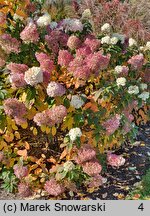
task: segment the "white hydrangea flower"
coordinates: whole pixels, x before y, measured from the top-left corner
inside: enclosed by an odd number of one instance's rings
[[[133,86],[129,86],[128,91],[129,94],[138,94],[139,92],[139,87],[135,85]]]
[[[85,103],[84,102],[81,97],[77,95],[73,95],[71,99],[71,103],[70,101],[71,106],[72,106],[77,109],[79,109],[81,107],[83,107],[81,106]]]
[[[90,9],[85,9],[82,14],[82,19],[87,19],[91,17],[91,13]]]
[[[109,23],[105,23],[101,28],[101,31],[104,32],[110,32],[111,31],[111,27]]]
[[[115,67],[115,72],[116,74],[120,74],[122,71],[122,66],[119,65]]]
[[[137,43],[135,39],[131,38],[129,38],[129,44],[130,48],[132,46],[137,46]]]
[[[109,44],[110,44],[111,41],[110,36],[106,36],[102,38],[101,39],[101,44],[106,44],[104,43]]]
[[[149,40],[146,44],[145,48],[147,49],[145,50],[150,50],[150,42]]]
[[[77,138],[77,137],[81,137],[82,135],[81,129],[76,127],[77,128],[74,128],[70,129],[69,134],[70,140],[74,142]]]
[[[24,78],[27,84],[31,84],[29,85],[33,86],[39,83],[43,82],[43,73],[40,68],[41,67],[33,67],[29,69],[25,72],[25,76]]]
[[[52,30],[56,28],[58,24],[58,23],[53,21],[53,22],[50,23],[50,27]]]
[[[74,163],[72,161],[68,161],[63,164],[64,170],[65,171],[67,172],[73,170],[75,167]]]
[[[42,16],[40,17],[39,17],[37,21],[37,25],[40,27],[43,27],[49,25],[51,22],[51,18],[50,14],[46,13]]]
[[[141,90],[146,90],[148,87],[149,86],[145,83],[141,83],[140,86]]]
[[[126,78],[122,77],[119,78],[118,77],[116,81],[117,85],[118,86],[125,86],[126,84]]]
[[[116,37],[112,37],[110,41],[111,44],[113,45],[117,44],[117,43],[119,39]]]
[[[138,98],[140,98],[144,101],[146,101],[149,97],[150,93],[145,91],[139,95],[138,94]]]
[[[144,46],[140,46],[139,49],[140,51],[144,51]]]
[[[83,26],[82,22],[78,19],[73,18],[75,19],[73,19],[67,18],[63,20],[62,27],[60,27],[60,29],[64,28],[66,32],[69,31],[75,32],[78,31],[82,32],[83,30]]]
[[[120,34],[116,33],[115,33],[111,36],[113,37],[117,37],[119,41],[120,39],[122,45],[123,43],[124,45],[125,39],[125,35]]]
[[[13,15],[13,19],[16,21],[18,19],[22,21],[24,18],[23,17],[18,15],[16,13]]]

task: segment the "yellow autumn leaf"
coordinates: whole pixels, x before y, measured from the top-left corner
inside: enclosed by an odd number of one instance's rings
[[[51,129],[48,127],[47,126],[45,131],[47,135],[48,134],[51,132]]]
[[[16,130],[14,134],[16,138],[16,139],[20,139],[21,137],[20,138],[20,133],[17,131]]]
[[[22,124],[21,123],[21,127],[24,129],[26,129],[28,127],[28,123],[26,122]]]
[[[52,135],[55,136],[57,131],[56,127],[52,127]]]
[[[20,99],[22,102],[26,102],[27,93],[25,92],[23,92],[22,97],[21,95]]]
[[[47,127],[44,125],[43,124],[40,128],[42,132],[45,132]]]
[[[36,136],[37,136],[38,132],[36,128],[34,127],[33,131],[33,135]]]
[[[14,134],[8,131],[7,131],[5,135],[3,136],[6,141],[8,142],[12,142],[14,138]]]
[[[2,140],[1,142],[0,140],[0,151],[4,148],[8,147],[7,146],[7,143],[6,142]]]

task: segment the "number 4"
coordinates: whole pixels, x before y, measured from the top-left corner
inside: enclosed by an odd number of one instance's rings
[[[144,209],[143,203],[141,203],[138,208],[139,210],[143,211]]]

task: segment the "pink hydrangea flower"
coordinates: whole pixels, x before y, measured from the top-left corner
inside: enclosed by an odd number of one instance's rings
[[[138,54],[140,55],[136,55],[132,57],[128,60],[128,63],[131,64],[131,67],[136,70],[139,69],[141,69],[144,63],[144,58],[143,54]]]
[[[31,22],[28,24],[27,25],[20,34],[20,38],[26,43],[31,43],[29,42],[36,43],[39,39],[39,34],[37,28],[37,26],[32,22]]]
[[[108,164],[112,166],[117,167],[124,165],[125,161],[125,159],[121,156],[119,154],[119,156],[115,154],[108,153],[107,156],[107,160]]]
[[[14,117],[14,119],[17,125],[21,125],[27,123],[27,120],[25,118],[21,117]]]
[[[99,71],[107,68],[110,60],[110,56],[106,56],[102,55],[102,54],[99,50],[99,52],[92,54],[89,55],[89,57],[88,55],[86,59],[87,65],[91,70],[92,71],[97,75],[99,72]]]
[[[53,81],[51,82],[50,82],[47,88],[47,92],[48,96],[52,97],[61,96],[65,94],[66,90],[61,84]]]
[[[38,126],[45,125],[50,126],[54,126],[54,125],[62,122],[64,118],[67,114],[67,110],[63,105],[59,105],[59,106],[54,107],[50,109],[48,109],[40,113],[37,113],[34,117],[34,121]]]
[[[83,29],[83,25],[79,19],[72,19],[68,18],[63,20],[62,21],[60,25],[60,29],[64,29],[66,31],[70,31],[75,32],[80,31],[80,33]]]
[[[83,46],[76,50],[76,57],[82,58],[81,57],[85,58],[86,57],[92,53],[90,47],[88,46],[83,45]]]
[[[103,126],[106,130],[106,134],[109,135],[113,134],[119,127],[120,125],[120,119],[121,119],[120,115],[116,114],[115,116],[103,123]]]
[[[28,174],[28,168],[25,166],[20,165],[16,164],[16,166],[15,164],[13,168],[14,170],[14,174],[15,174],[17,178],[22,179],[22,178],[27,176]]]
[[[20,43],[16,38],[12,38],[10,34],[3,34],[1,35],[0,36],[0,45],[4,51],[8,54],[12,53],[10,52],[19,53],[20,51]]]
[[[86,162],[82,164],[83,172],[84,172],[90,176],[94,176],[98,174],[102,171],[102,167],[97,160],[95,160],[91,161],[93,160]]]
[[[97,174],[98,175],[93,176],[88,185],[89,188],[98,187],[102,185],[103,185],[103,179],[104,179],[101,175]]]
[[[78,164],[82,164],[84,162],[94,159],[96,156],[96,152],[90,145],[86,144],[84,145],[79,149],[77,151],[77,157],[75,157],[75,162]]]
[[[19,64],[11,62],[11,64],[10,62],[7,66],[7,69],[11,71],[13,73],[18,73],[16,74],[21,73],[26,73],[24,72],[28,70],[28,66],[24,64]]]
[[[85,45],[90,47],[91,51],[94,52],[98,50],[99,49],[101,42],[100,44],[100,40],[97,39],[91,36],[91,38],[89,35],[89,38],[88,36],[84,42]]]
[[[12,87],[16,87],[17,88],[26,86],[27,84],[24,79],[24,74],[16,73],[11,73],[10,76],[10,81],[12,85]]]
[[[91,72],[88,66],[84,65],[80,67],[78,67],[73,71],[73,75],[75,78],[86,79],[87,80],[90,76]]]
[[[129,68],[126,66],[122,66],[122,72],[118,75],[121,77],[127,77],[128,76]]]
[[[64,105],[60,105],[58,106],[57,106],[53,108],[51,108],[51,118],[53,122],[54,120],[56,124],[61,123],[66,116],[67,115],[67,111],[66,107],[62,106]]]
[[[62,184],[58,183],[57,182],[54,178],[50,179],[48,182],[47,180],[44,186],[44,188],[48,193],[48,194],[53,196],[57,196],[63,193],[64,193],[65,189]]]
[[[56,54],[57,56],[59,51],[60,46],[61,48],[65,48],[67,47],[67,43],[69,36],[63,32],[58,30],[54,30],[50,32],[50,34],[45,36],[45,40],[49,49],[52,51],[52,56],[53,54],[55,58]]]
[[[71,50],[78,49],[80,47],[81,43],[80,39],[77,37],[73,35],[71,36],[70,36],[68,40],[67,45]]]
[[[4,109],[5,113],[9,116],[16,117],[23,117],[26,113],[26,108],[24,104],[16,99],[17,98],[11,98],[4,100],[3,106],[4,104]]]
[[[19,183],[18,188],[18,192],[20,196],[24,197],[28,197],[32,195],[31,189],[30,188],[28,184],[26,183]]]
[[[59,63],[62,67],[63,66],[67,67],[72,60],[73,60],[73,56],[66,50],[61,50],[59,51],[58,60],[58,65]]]
[[[124,116],[128,119],[129,122],[132,122],[134,120],[134,116],[132,115],[128,109],[125,109],[123,112]]]
[[[55,69],[54,63],[47,54],[40,52],[42,53],[36,53],[36,55],[35,55],[40,64],[41,69],[44,71],[46,71],[50,73]]]

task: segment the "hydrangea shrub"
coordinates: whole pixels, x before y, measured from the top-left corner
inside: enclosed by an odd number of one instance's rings
[[[95,35],[91,25],[82,19],[70,18],[65,18],[52,24],[51,15],[47,12],[41,14],[40,8],[35,11],[19,15],[24,19],[18,18],[12,12],[10,24],[6,15],[1,22],[8,22],[4,32],[0,33],[0,48],[5,58],[0,57],[2,78],[10,94],[1,99],[0,117],[2,119],[0,131],[1,135],[0,142],[0,163],[8,169],[13,168],[14,174],[20,181],[18,188],[19,194],[23,195],[26,190],[25,196],[31,195],[31,186],[34,190],[45,189],[49,195],[58,196],[67,190],[76,191],[81,184],[85,184],[88,187],[97,187],[103,184],[106,180],[101,176],[102,170],[102,166],[96,156],[100,153],[102,154],[106,153],[108,165],[116,167],[122,166],[126,160],[120,156],[111,153],[112,150],[121,146],[126,139],[130,140],[135,137],[137,129],[132,111],[148,104],[149,100],[148,82],[150,59],[150,49],[149,42],[142,47],[135,41],[131,40],[126,36],[112,32],[113,26],[107,23],[102,26],[99,36]],[[45,148],[49,149],[50,154],[42,154],[43,147],[37,146],[39,158],[29,149],[33,148],[32,143],[26,141],[25,137],[22,137],[22,131],[32,132],[35,137],[39,135],[47,137]],[[56,152],[56,156],[51,154]]]

